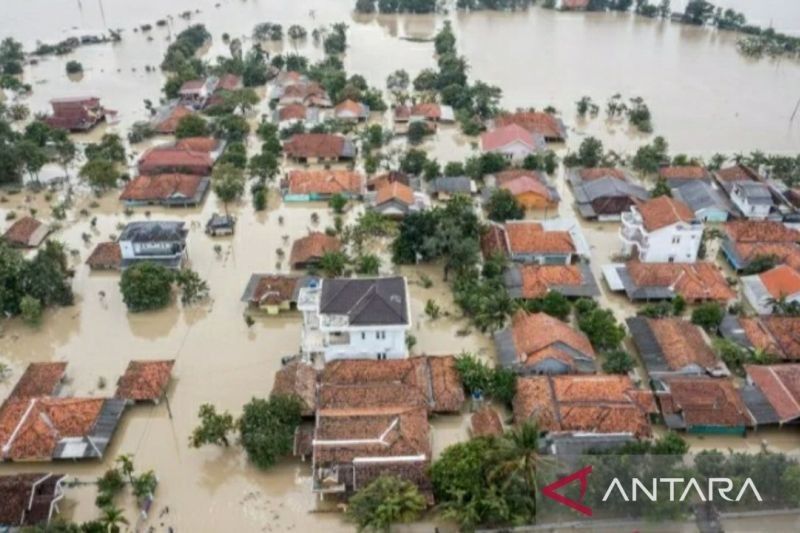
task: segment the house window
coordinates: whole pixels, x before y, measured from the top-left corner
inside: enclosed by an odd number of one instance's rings
[[[672,237],[672,244],[679,244],[681,239],[682,238],[678,235]]]
[[[387,354],[385,353],[378,353],[377,355],[377,359],[380,360],[386,360],[387,358]]]
[[[362,332],[361,335],[362,340],[365,340],[366,338],[366,332]]]
[[[385,331],[377,331],[376,334],[376,339],[382,340],[386,338],[386,334]]]

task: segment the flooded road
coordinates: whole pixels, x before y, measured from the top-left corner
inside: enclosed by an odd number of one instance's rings
[[[260,318],[248,328],[239,299],[251,272],[289,272],[278,250],[288,255],[292,240],[333,224],[331,212],[324,204],[283,205],[273,192],[266,212],[254,213],[247,197],[230,211],[240,218],[234,238],[212,240],[201,231],[209,215],[223,209],[211,196],[202,208],[185,210],[136,209],[132,217],[125,216],[114,192],[97,199],[85,193],[56,234],[73,251],[75,306],[48,312],[37,330],[14,320],[1,323],[0,358],[12,367],[13,375],[0,385],[3,398],[30,361],[69,361],[65,394],[109,394],[130,359],[176,358],[169,405],[135,407],[125,415],[104,463],[41,465],[0,465],[0,473],[51,469],[89,483],[111,466],[116,454],[131,453],[139,470],[154,469],[161,479],[149,525],[161,532],[170,526],[185,531],[251,531],[352,530],[337,514],[317,513],[307,464],[287,460],[266,473],[251,467],[239,447],[191,449],[187,445],[199,405],[207,401],[236,414],[252,396],[266,397],[282,356],[297,352],[301,317]],[[557,148],[561,155],[591,134],[600,137],[608,147],[627,152],[650,139],[598,118],[576,126],[574,101],[589,94],[602,106],[610,95],[643,96],[653,112],[656,132],[667,137],[673,150],[703,155],[739,151],[797,152],[800,147],[800,126],[787,120],[800,94],[800,65],[792,61],[748,60],[736,53],[736,36],[621,15],[578,15],[533,9],[526,13],[450,14],[461,50],[472,64],[472,76],[503,87],[505,107],[555,105],[572,132],[567,146]],[[158,67],[170,36],[196,21],[206,24],[214,37],[205,59],[227,52],[221,33],[248,38],[254,23],[268,21],[314,27],[344,20],[350,25],[346,67],[381,88],[389,72],[403,67],[412,75],[435,64],[431,44],[400,39],[432,36],[446,16],[353,16],[351,0],[280,1],[276,0],[139,0],[29,0],[3,6],[0,36],[12,35],[32,48],[37,40],[60,40],[72,26],[86,29],[125,28],[122,43],[86,46],[63,58],[48,58],[26,68],[24,78],[35,90],[26,102],[35,111],[46,111],[50,98],[91,93],[101,97],[105,106],[121,112],[121,123],[75,139],[87,143],[109,130],[125,133],[129,124],[146,118],[143,99],[158,101],[164,78]],[[127,221],[145,219],[149,210],[151,218],[185,220],[191,227],[188,250],[192,266],[210,285],[211,301],[184,310],[178,303],[160,312],[137,315],[127,313],[117,286],[119,274],[91,273],[83,262],[97,243],[117,234]],[[437,265],[398,271],[410,278],[416,352],[437,355],[471,351],[488,360],[495,358],[491,339],[472,330],[460,316]],[[729,0],[755,20],[789,32],[800,23],[800,2]],[[461,160],[475,151],[475,140],[463,137],[454,127],[444,127],[422,146],[442,162]],[[760,433],[744,438],[693,439],[696,446],[757,450],[763,438],[777,450],[799,451],[793,435]],[[592,248],[594,273],[618,251],[617,224],[584,224]],[[33,208],[47,221],[56,199],[21,191],[0,204],[0,219],[12,210],[20,214]],[[434,453],[467,436],[465,418],[439,417],[432,420]],[[94,486],[70,488],[63,511],[78,521],[96,516]],[[560,171],[555,181],[563,199],[559,215],[574,216],[571,194]],[[604,302],[621,318],[632,313],[628,301],[604,293]],[[319,59],[322,51],[309,40],[293,45],[286,40],[282,46]],[[424,316],[425,303],[431,298],[450,314],[432,322]],[[63,65],[72,58],[84,64],[84,77],[68,80]],[[142,33],[132,28],[169,16],[169,26]],[[119,502],[136,525],[132,496]],[[181,11],[200,9],[188,22],[178,16]],[[424,288],[419,274],[427,275],[434,285]],[[311,213],[319,214],[319,224],[312,224]]]

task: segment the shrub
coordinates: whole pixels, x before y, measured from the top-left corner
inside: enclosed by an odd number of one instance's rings
[[[83,72],[83,67],[81,63],[74,60],[72,60],[67,62],[66,66],[66,70],[67,74],[78,74]]]
[[[148,262],[143,262],[134,265],[123,272],[119,284],[123,299],[130,312],[138,312],[162,309],[169,304],[172,294],[172,284],[175,278],[174,273],[162,265]]]

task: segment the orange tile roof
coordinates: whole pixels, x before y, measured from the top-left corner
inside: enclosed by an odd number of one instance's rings
[[[301,104],[291,104],[284,107],[279,110],[279,121],[296,120],[305,120],[307,116],[307,109],[305,105]]]
[[[788,360],[800,360],[800,317],[794,316],[785,316],[771,315],[760,318],[764,324],[780,347],[779,356],[781,355]]]
[[[595,358],[595,352],[587,337],[567,324],[545,313],[528,314],[523,312],[518,312],[513,317],[511,323],[511,331],[518,357],[521,364],[530,365],[538,363],[545,359],[554,358],[574,367],[573,356],[571,351],[563,349],[560,345],[565,345],[588,358]]]
[[[663,414],[681,414],[687,427],[700,425],[723,426],[750,426],[752,421],[741,397],[730,379],[709,378],[673,377],[664,379],[669,388],[669,393],[657,394]]]
[[[719,170],[716,173],[717,178],[722,181],[728,182],[739,181],[761,181],[761,177],[756,171],[749,167],[744,165],[734,165],[734,166]]]
[[[312,232],[307,236],[297,240],[293,244],[290,256],[290,262],[293,267],[299,264],[303,264],[320,258],[327,252],[336,252],[341,250],[341,243],[338,238],[318,232]]]
[[[707,179],[711,177],[708,172],[703,166],[690,165],[685,166],[673,166],[661,167],[658,172],[660,177],[667,179],[683,179],[687,180],[700,179]]]
[[[754,349],[762,350],[769,354],[780,356],[784,355],[782,349],[764,322],[759,318],[740,317],[738,320],[740,325],[744,332],[744,334]],[[800,327],[800,318],[798,318],[797,326]]]
[[[493,436],[503,435],[503,425],[499,414],[497,410],[487,405],[474,413],[470,418],[472,437]]]
[[[200,173],[204,174],[211,170],[214,163],[209,153],[182,149],[174,147],[156,147],[145,152],[140,159],[138,163],[140,172],[144,174],[157,173],[163,169],[184,169],[191,170],[195,173]]]
[[[786,265],[780,265],[758,275],[762,283],[773,298],[778,299],[784,296],[791,296],[800,293],[800,273]]]
[[[10,227],[6,231],[2,238],[12,245],[24,246],[28,246],[32,237],[41,227],[43,223],[30,216],[25,216],[14,221]]]
[[[280,368],[276,373],[271,394],[272,395],[293,395],[299,398],[303,405],[302,412],[303,416],[312,416],[316,408],[317,377],[317,373],[312,365],[298,361],[294,361]]]
[[[647,416],[650,408],[649,402],[643,403],[648,395],[647,391],[637,390],[628,376],[585,375],[521,377],[517,379],[517,390],[513,403],[514,417],[517,424],[533,418],[542,430],[551,432],[570,431],[585,431],[603,433],[631,433],[639,437],[650,436],[651,429]]]
[[[408,186],[396,181],[391,183],[383,185],[377,189],[376,199],[375,201],[377,206],[392,200],[397,200],[407,205],[412,205],[414,202],[414,191]]]
[[[121,251],[119,243],[115,242],[100,242],[95,248],[85,262],[92,268],[103,269],[115,269],[120,267],[121,263]]]
[[[734,243],[735,251],[746,261],[751,261],[761,256],[775,256],[779,262],[783,263],[796,270],[800,270],[800,248],[797,244],[791,243],[772,242],[756,243],[741,242],[739,243]]]
[[[163,397],[170,380],[175,360],[145,360],[143,361],[130,361],[125,373],[119,380],[115,397],[135,401],[156,401]]]
[[[776,412],[782,422],[786,422],[800,418],[800,364],[783,364],[779,365],[746,365],[745,369],[749,379],[756,385]]]
[[[159,123],[155,125],[155,130],[161,134],[172,134],[176,131],[178,124],[183,117],[194,114],[193,110],[181,105],[179,105],[174,107],[166,118]]]
[[[536,148],[536,143],[532,134],[524,128],[515,124],[510,124],[482,133],[480,138],[482,151],[493,151],[501,149],[515,142],[520,142],[528,146],[532,149]]]
[[[582,168],[578,173],[581,178],[585,181],[592,181],[606,177],[610,177],[622,180],[626,179],[625,173],[619,169],[611,167],[597,167],[595,168]]]
[[[189,137],[178,140],[174,146],[179,149],[201,152],[211,152],[216,150],[220,145],[220,141],[212,137]]]
[[[50,396],[55,394],[57,388],[63,379],[66,371],[67,363],[61,362],[51,362],[47,363],[33,363],[29,364],[24,373],[20,378],[8,398],[15,400],[26,400],[38,397]]]
[[[584,283],[583,274],[581,268],[575,265],[523,265],[519,267],[522,281],[522,297],[527,299],[538,298],[544,296],[550,291],[553,286],[579,286]]]
[[[721,270],[715,264],[706,262],[686,263],[642,263],[638,261],[629,261],[626,265],[626,270],[634,284],[638,287],[667,287],[679,294],[686,300],[691,302],[709,300],[727,302],[735,298],[736,294],[730,287]]]
[[[423,116],[429,120],[438,120],[441,116],[441,106],[436,103],[420,103],[412,106],[410,109],[410,116]]]
[[[664,227],[680,222],[690,222],[696,219],[694,213],[685,203],[667,196],[662,196],[643,202],[639,202],[637,206],[642,218],[644,226],[647,231],[655,231]]]
[[[531,193],[550,201],[554,199],[550,190],[540,181],[529,176],[520,176],[520,177],[508,180],[501,184],[499,188],[507,190],[514,196]]]
[[[528,111],[519,111],[512,114],[505,114],[498,116],[495,120],[496,126],[503,126],[511,124],[519,125],[532,133],[540,135],[546,138],[563,138],[565,134],[562,126],[557,118],[549,113]]]
[[[93,428],[103,406],[105,400],[92,398],[58,398],[47,397],[28,400],[9,400],[0,409],[0,442],[3,458],[18,461],[45,461],[51,459],[58,443],[61,439],[69,437],[83,437],[89,434]]]
[[[251,301],[254,303],[276,305],[292,300],[299,278],[295,276],[275,275],[263,275],[259,279],[254,291]]]
[[[168,199],[176,195],[180,195],[186,198],[194,198],[204,178],[198,175],[173,173],[169,174],[141,175],[134,178],[128,182],[120,196],[121,201],[155,201]]]
[[[506,222],[505,229],[509,246],[511,252],[520,254],[531,253],[574,253],[576,249],[569,231],[545,231],[540,224],[533,222]]]
[[[677,371],[693,364],[705,369],[715,368],[720,362],[703,337],[700,328],[681,318],[671,317],[656,319],[646,319],[648,324],[660,347],[665,361],[671,370]]]
[[[787,243],[792,244],[800,242],[800,231],[796,229],[790,228],[781,222],[771,221],[738,220],[727,222],[724,226],[725,231],[732,241],[739,243]]]
[[[351,113],[354,115],[361,115],[364,109],[364,105],[351,99],[347,99],[335,106],[336,114],[344,112]]]
[[[339,135],[325,134],[311,134],[299,134],[295,135],[285,142],[283,148],[288,157],[303,158],[323,158],[330,159],[342,157],[345,144],[345,138]]]
[[[363,178],[359,173],[343,170],[294,170],[289,173],[288,180],[288,186],[290,194],[329,194],[346,193],[357,194],[361,192]]]

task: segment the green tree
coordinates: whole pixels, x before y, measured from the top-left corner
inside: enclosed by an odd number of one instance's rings
[[[250,131],[250,125],[244,117],[237,115],[227,114],[219,118],[214,122],[213,127],[214,133],[216,137],[227,140],[229,142],[244,142]]]
[[[356,270],[359,274],[366,275],[371,275],[375,276],[379,274],[381,264],[381,260],[377,255],[371,254],[366,254],[358,257],[356,265]]]
[[[516,220],[524,218],[525,212],[524,208],[510,191],[503,189],[495,189],[491,195],[487,207],[488,216],[492,221],[503,222],[510,220]]]
[[[699,305],[692,311],[691,318],[692,323],[701,327],[707,331],[711,332],[717,330],[723,319],[725,314],[725,309],[719,304],[715,302],[708,302]]]
[[[238,89],[231,91],[226,91],[223,97],[224,102],[229,106],[235,110],[239,110],[244,115],[256,105],[259,103],[260,99],[257,93],[252,88],[246,87],[247,88]]]
[[[122,140],[120,136],[116,134],[104,134],[99,143],[95,143],[88,145],[85,149],[85,157],[90,160],[98,159],[105,160],[121,164],[126,164],[127,160],[126,151]]]
[[[234,418],[230,413],[226,411],[218,413],[213,405],[205,403],[201,405],[199,409],[198,416],[200,419],[200,425],[194,429],[192,434],[189,439],[191,447],[198,448],[206,444],[220,445],[226,447],[230,445],[228,434],[236,429],[236,422]]]
[[[115,187],[121,176],[116,163],[103,159],[89,159],[83,166],[79,172],[79,176],[83,179],[95,190],[104,190]]]
[[[203,300],[207,298],[209,293],[209,288],[207,282],[199,277],[197,273],[190,269],[182,269],[175,274],[175,281],[181,292],[181,300],[184,305],[189,305]]]
[[[25,322],[32,326],[38,326],[41,322],[43,311],[41,302],[37,299],[28,295],[22,297],[20,304],[20,308],[22,317]]]
[[[633,358],[626,352],[622,350],[614,350],[605,354],[605,359],[602,365],[602,368],[605,373],[612,374],[626,374],[632,370],[635,365]]]
[[[502,480],[506,480],[515,476],[519,476],[524,480],[527,496],[528,517],[531,521],[535,518],[537,493],[536,472],[542,462],[540,455],[539,436],[539,429],[535,423],[527,421],[504,434],[499,441],[500,445],[499,452],[499,460],[495,471],[492,476],[500,475]]]
[[[212,186],[215,193],[223,203],[226,214],[228,213],[228,204],[240,198],[244,192],[245,182],[244,174],[242,170],[231,164],[227,163],[215,165],[212,174]]]
[[[68,167],[75,160],[77,153],[77,149],[75,143],[72,141],[64,130],[55,130],[53,133],[53,147],[55,154],[55,160],[63,168],[65,178],[69,179]]]
[[[668,149],[668,145],[665,139],[659,136],[654,139],[652,143],[643,146],[638,149],[632,161],[633,168],[639,171],[650,174],[655,174],[663,163],[669,162]]]
[[[662,196],[672,197],[672,191],[666,179],[662,178],[659,178],[650,193],[651,197],[654,198]]]
[[[302,402],[294,396],[282,396],[276,395],[267,400],[253,398],[244,408],[239,424],[241,442],[250,460],[260,468],[268,468],[276,463],[279,458],[290,453],[293,447],[294,433],[301,420]]]
[[[123,271],[119,284],[123,299],[129,311],[134,312],[140,312],[160,309],[165,307],[169,304],[172,294],[172,284],[175,278],[174,273],[162,265],[149,262],[141,262],[135,264]]]
[[[602,142],[594,137],[591,136],[584,139],[579,147],[577,154],[569,154],[564,161],[567,166],[572,167],[580,166],[590,168],[599,166],[602,162],[604,157],[604,148]]]
[[[401,523],[407,523],[415,521],[427,507],[426,501],[415,484],[397,477],[386,475],[383,474],[350,498],[347,513],[348,518],[357,524],[358,531],[373,531],[390,532],[392,524]]]
[[[341,214],[343,213],[348,201],[344,195],[337,193],[330,197],[329,201],[329,205],[334,212],[334,213]]]
[[[251,176],[266,180],[271,180],[275,178],[279,171],[280,164],[276,156],[270,152],[263,151],[260,153],[255,155],[250,159],[248,169]]]
[[[427,135],[431,134],[431,131],[429,127],[425,122],[419,121],[415,121],[409,125],[407,133],[409,143],[415,146],[422,143]]]
[[[45,149],[26,139],[17,144],[17,151],[23,168],[35,182],[39,182],[39,173],[44,166],[49,161]]]
[[[616,349],[625,337],[625,329],[618,323],[611,310],[596,308],[584,313],[579,313],[578,318],[578,327],[586,334],[594,348],[598,350],[612,350]]]
[[[194,137],[200,137],[209,135],[209,129],[207,121],[203,117],[198,114],[193,113],[182,117],[178,122],[175,131],[176,138],[180,139]]]
[[[407,174],[417,175],[417,176],[421,174],[427,161],[427,154],[423,150],[415,149],[409,149],[402,157],[400,161],[400,169]]]
[[[83,72],[83,66],[79,61],[71,60],[66,63],[66,74],[78,74]]]
[[[333,252],[327,252],[320,258],[319,267],[325,275],[326,277],[331,278],[342,276],[346,267],[348,260],[347,256],[342,252],[337,251]]]
[[[128,520],[124,517],[123,511],[116,507],[112,506],[108,506],[102,510],[100,521],[105,529],[109,533],[117,533],[121,530],[120,526],[129,524]]]

